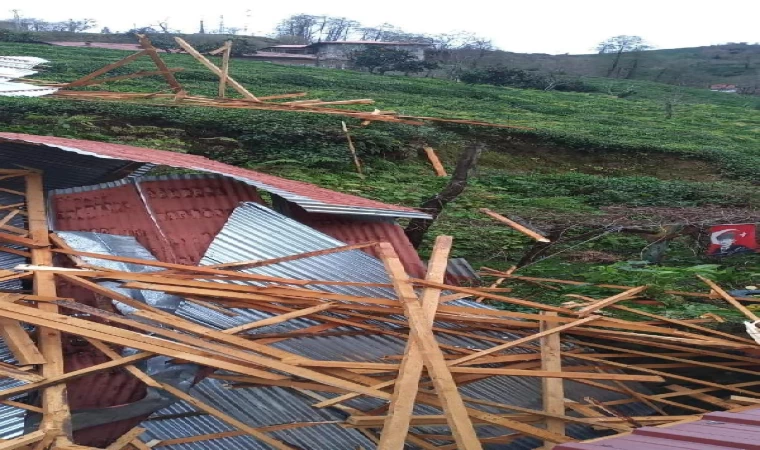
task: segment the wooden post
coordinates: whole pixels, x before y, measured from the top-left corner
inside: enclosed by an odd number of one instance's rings
[[[40,247],[30,249],[32,265],[53,266],[53,258],[50,248],[44,195],[43,180],[41,173],[31,173],[26,176],[26,198],[30,238]],[[42,395],[43,417],[40,431],[57,433],[60,444],[69,444],[72,433],[70,411],[68,404],[65,383],[45,388]],[[61,332],[52,328],[38,327],[38,345],[46,363],[42,366],[41,375],[47,378],[61,376],[64,372],[64,365],[62,349]],[[57,296],[53,272],[35,271],[33,277],[35,295],[53,297]],[[58,305],[48,302],[40,302],[37,309],[49,313],[58,313]]]
[[[544,411],[551,414],[565,415],[564,394],[563,380],[556,378],[541,378],[542,387]],[[542,337],[540,342],[541,346],[541,362],[542,370],[562,372],[560,333],[554,333]],[[546,425],[547,431],[565,436],[565,424],[563,420],[552,418],[546,418]],[[547,321],[541,321],[541,327],[542,331],[548,331],[559,326],[557,322]],[[555,444],[550,442],[545,442],[543,449],[549,450],[554,448]],[[542,314],[548,317],[556,317],[558,313],[550,312],[542,312]]]
[[[227,40],[223,48],[222,67],[222,73],[220,78],[219,89],[218,94],[220,98],[225,98],[226,92],[226,88],[229,71],[229,62],[231,53],[232,45],[232,40]]]
[[[424,150],[436,173],[440,177],[444,177],[448,175],[445,169],[433,148],[429,146],[425,146]]]
[[[114,69],[125,65],[149,53],[146,49],[131,55],[111,64],[105,66],[87,75],[64,86],[64,88],[68,88],[82,86],[89,84],[90,81]]]
[[[342,123],[342,128],[347,138],[349,149],[351,153],[352,157],[358,173],[363,176],[363,171],[359,160],[350,134],[346,124],[343,120]]]

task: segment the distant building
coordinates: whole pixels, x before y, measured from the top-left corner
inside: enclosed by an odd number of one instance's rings
[[[710,86],[710,91],[729,93],[736,93],[738,92],[737,87],[736,85],[730,84],[715,84]]]
[[[345,69],[349,67],[349,62],[353,53],[365,50],[370,46],[378,46],[407,51],[419,60],[425,60],[425,50],[431,47],[427,44],[398,42],[364,41],[333,41],[329,42],[320,42],[307,45],[280,45],[263,48],[249,58],[281,64],[294,64]]]

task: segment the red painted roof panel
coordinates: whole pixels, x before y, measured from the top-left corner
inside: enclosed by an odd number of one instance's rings
[[[640,448],[650,450],[718,450],[733,449],[760,450],[760,408],[731,412],[717,412],[704,415],[701,419],[672,426],[654,427],[645,427],[634,430],[631,434],[616,436],[585,443],[581,442],[557,445],[554,450],[623,450]],[[639,445],[631,447],[631,443]]]
[[[13,133],[0,133],[0,140],[20,141],[54,147],[95,156],[181,168],[205,171],[244,179],[254,183],[263,184],[275,189],[285,191],[296,196],[330,205],[370,208],[392,211],[420,213],[412,208],[388,204],[326,189],[309,183],[291,180],[229,165],[208,159],[202,156],[116,144],[74,139]]]

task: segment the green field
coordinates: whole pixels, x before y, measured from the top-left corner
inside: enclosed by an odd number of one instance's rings
[[[670,85],[588,78],[585,82],[602,86],[604,93],[563,93],[469,85],[431,79],[373,75],[344,71],[280,66],[234,59],[230,74],[258,96],[307,91],[310,98],[329,100],[373,98],[376,105],[354,107],[368,111],[375,107],[404,114],[470,119],[533,128],[517,130],[452,125],[424,126],[381,124],[360,127],[358,121],[348,120],[369,176],[363,180],[354,173],[340,126],[341,117],[310,114],[50,99],[0,99],[0,129],[124,143],[199,154],[233,164],[313,182],[339,190],[413,207],[442,187],[447,179],[434,177],[420,150],[425,143],[436,147],[450,170],[465,141],[479,140],[488,148],[466,193],[446,210],[431,232],[455,235],[455,256],[467,257],[475,266],[508,267],[526,251],[529,241],[477,212],[482,207],[535,220],[539,225],[564,226],[579,234],[590,229],[572,225],[599,215],[605,206],[706,208],[712,205],[737,209],[760,219],[760,98],[719,94],[702,89],[680,88],[673,118],[665,119],[665,103],[675,88]],[[577,251],[598,251],[621,260],[638,259],[647,242],[636,236],[611,233],[526,269],[526,273],[603,281],[652,283],[658,286],[700,289],[689,267],[705,263],[686,242],[676,242],[666,261],[668,269],[641,271],[621,263],[610,266],[572,259]],[[36,78],[53,81],[72,81],[128,54],[117,51],[0,43],[0,55],[31,55],[52,61]],[[185,68],[176,77],[192,94],[215,95],[217,78],[187,55],[165,55],[168,66]],[[733,288],[760,282],[760,267],[756,256],[723,261],[724,266],[702,268]],[[96,89],[130,92],[166,91],[161,78],[153,77],[110,84]],[[713,305],[693,305],[665,296],[671,310],[691,316]],[[152,68],[148,59],[115,71],[114,75]],[[620,99],[615,95],[634,84],[635,94]]]

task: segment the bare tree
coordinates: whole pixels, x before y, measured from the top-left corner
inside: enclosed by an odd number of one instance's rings
[[[95,19],[88,18],[73,20],[75,19],[69,19],[66,23],[66,31],[73,32],[82,32],[94,27],[98,24]]]
[[[459,157],[455,170],[448,184],[437,194],[431,198],[423,202],[420,208],[423,211],[431,215],[433,219],[412,219],[406,227],[405,232],[410,241],[415,248],[419,248],[427,232],[447,204],[455,200],[459,195],[463,193],[468,183],[469,175],[476,166],[478,159],[484,148],[483,143],[472,142],[467,145],[462,153]]]
[[[283,38],[296,43],[306,44],[315,42],[315,31],[323,22],[319,16],[303,14],[297,14],[285,19],[278,24],[275,30],[275,36],[282,39]]]
[[[646,43],[641,36],[620,35],[608,39],[600,43],[596,48],[599,54],[614,54],[612,65],[608,70],[607,75],[609,78],[618,68],[623,54],[627,52],[638,52],[654,48]]]
[[[321,36],[322,40],[329,41],[346,41],[352,33],[359,28],[360,24],[358,21],[353,20],[342,17],[326,17],[325,26],[322,31]]]

